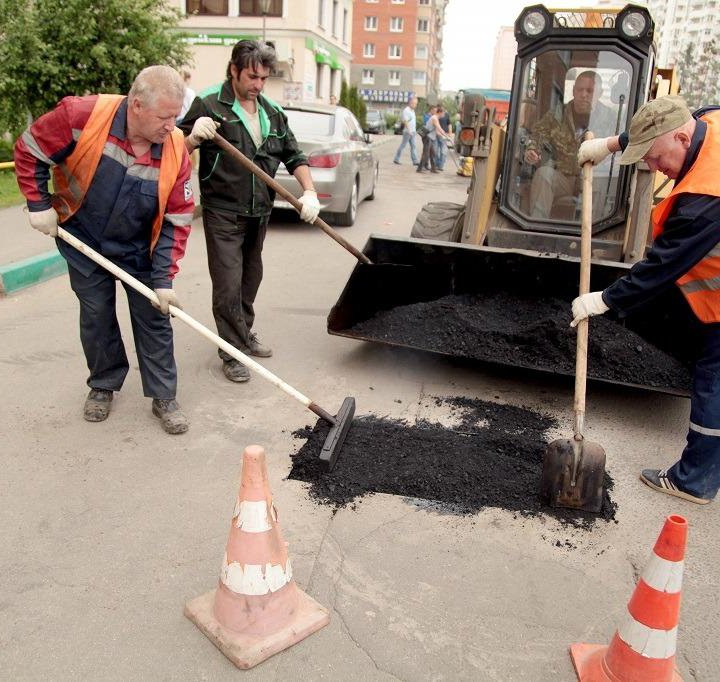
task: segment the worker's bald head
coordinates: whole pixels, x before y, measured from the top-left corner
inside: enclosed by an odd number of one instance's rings
[[[182,102],[185,86],[182,76],[172,67],[164,65],[153,65],[142,70],[135,79],[128,94],[129,101],[137,99],[145,106],[152,107],[157,101],[160,96],[170,99],[176,99]]]

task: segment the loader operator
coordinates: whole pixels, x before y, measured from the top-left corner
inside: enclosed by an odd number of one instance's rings
[[[282,108],[260,93],[277,59],[271,45],[242,39],[233,48],[224,83],[208,89],[196,98],[181,124],[189,152],[200,145],[200,164],[199,171],[203,222],[212,288],[212,308],[219,336],[246,354],[262,357],[272,356],[272,350],[261,342],[252,330],[255,317],[254,303],[262,278],[262,252],[269,216],[273,206],[275,192],[229,157],[212,141],[216,131],[269,175],[274,176],[281,161],[305,191],[299,200],[302,205],[301,218],[310,224],[318,217],[320,206],[305,156],[300,150]],[[224,375],[228,380],[239,383],[250,380],[250,372],[246,366],[223,351],[219,350]]]
[[[674,284],[678,286],[694,314],[704,325],[703,349],[694,371],[689,430],[686,445],[679,460],[668,469],[644,469],[640,475],[641,480],[653,489],[700,504],[706,504],[716,496],[720,483],[720,284],[720,107],[707,107],[691,113],[682,97],[668,96],[646,103],[633,116],[628,134],[583,142],[577,161],[597,164],[611,153],[624,149],[619,163],[626,165],[643,160],[652,171],[659,171],[675,182],[673,190],[652,212],[653,244],[645,259],[635,264],[628,273],[603,291],[592,292],[576,298],[572,303],[573,327],[582,319],[611,310],[621,316],[630,314],[645,302]]]
[[[559,197],[571,197],[575,199],[579,196],[581,183],[577,163],[578,148],[586,131],[591,130],[596,137],[611,134],[615,129],[615,117],[610,108],[598,102],[602,89],[601,77],[595,71],[583,71],[576,77],[573,87],[573,98],[562,108],[562,118],[558,119],[554,111],[548,111],[531,129],[530,138],[525,147],[524,162],[536,167],[530,187],[530,198],[531,216],[546,219],[551,217],[553,207]]]
[[[126,96],[98,95],[64,98],[54,110],[38,118],[16,142],[14,158],[18,184],[27,201],[30,226],[51,237],[58,236],[58,224],[154,291],[159,299],[159,310],[147,298],[125,284],[144,396],[152,398],[152,411],[167,433],[178,434],[188,430],[188,421],[176,401],[177,374],[173,351],[173,333],[168,314],[170,304],[180,307],[171,285],[189,234],[194,206],[190,177],[191,167],[182,136],[174,124],[182,106],[184,83],[179,74],[169,66],[150,66],[139,73]],[[121,390],[129,365],[116,315],[116,278],[59,238],[56,246],[67,261],[70,284],[80,303],[80,337],[90,374],[86,384],[91,388],[84,405],[84,419],[93,422],[105,421],[109,414],[114,391]],[[52,167],[55,193],[50,195],[48,183]]]

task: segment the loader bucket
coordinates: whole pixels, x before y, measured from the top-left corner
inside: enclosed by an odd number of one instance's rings
[[[328,318],[328,333],[354,339],[426,351],[534,371],[573,376],[575,364],[575,332],[570,327],[570,303],[578,292],[579,258],[561,255],[404,238],[371,235],[363,250],[374,264],[357,264]],[[592,319],[590,330],[588,376],[592,380],[685,396],[690,395],[691,368],[702,329],[674,286],[668,292],[622,321],[610,314]],[[607,261],[592,261],[591,290],[602,290],[629,270],[630,264]]]

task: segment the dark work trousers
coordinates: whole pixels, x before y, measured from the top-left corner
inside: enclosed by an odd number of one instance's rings
[[[713,499],[720,487],[720,324],[708,324],[705,335],[703,352],[695,368],[691,401],[690,425],[687,437],[687,443],[680,460],[669,469],[670,478],[680,489],[701,498]]]
[[[426,169],[429,162],[431,170],[436,170],[436,164],[435,157],[436,153],[435,146],[435,141],[430,138],[427,134],[423,139],[423,146],[421,159],[417,169],[419,173]]]
[[[80,303],[80,337],[90,374],[86,384],[92,388],[120,391],[128,371],[129,365],[116,315],[116,279],[105,270],[97,269],[87,277],[68,264],[70,284]],[[123,283],[127,295],[134,341],[139,365],[144,395],[151,398],[172,399],[176,398],[177,376],[173,346],[173,334],[170,320],[153,307],[148,299]],[[134,277],[152,289],[150,273]]]
[[[263,276],[262,251],[269,217],[251,218],[240,216],[234,212],[204,207],[203,212],[204,231],[207,248],[209,271],[212,282],[212,308],[219,336],[242,351],[247,349],[255,315],[253,305]],[[219,348],[218,355],[225,361],[233,358]]]

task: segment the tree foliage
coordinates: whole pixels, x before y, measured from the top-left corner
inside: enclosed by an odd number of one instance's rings
[[[681,53],[677,63],[677,69],[680,86],[680,93],[686,100],[692,110],[708,104],[716,104],[720,98],[720,48],[714,38],[709,41],[700,45],[690,42]]]
[[[138,72],[150,64],[166,64],[177,67],[190,62],[190,51],[177,29],[181,14],[163,0],[57,0],[0,0],[0,131],[6,130],[16,134],[26,126],[29,118],[33,119],[50,109],[64,96],[94,93],[126,93]]]
[[[355,115],[364,130],[366,122],[367,107],[365,101],[360,94],[357,86],[348,85],[344,79],[341,84],[339,104],[347,108]]]

